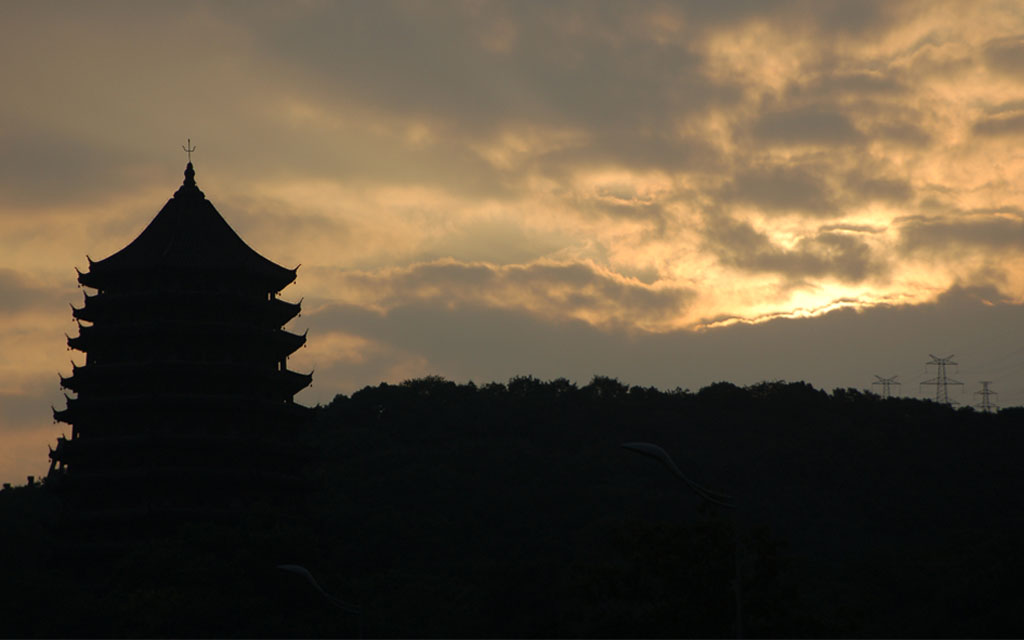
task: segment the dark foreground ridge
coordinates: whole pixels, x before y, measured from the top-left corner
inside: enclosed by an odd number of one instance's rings
[[[372,637],[727,637],[735,634],[733,522],[739,527],[744,633],[750,637],[1020,637],[1023,509],[1024,408],[985,414],[920,400],[886,399],[852,390],[819,391],[803,383],[766,383],[744,388],[721,382],[694,393],[631,387],[601,376],[582,388],[564,380],[511,379],[508,384],[462,385],[433,377],[367,388],[317,408],[309,444],[319,452],[307,470],[315,485],[305,517],[274,522],[195,522],[140,540],[112,559],[71,561],[55,551],[71,532],[61,529],[61,506],[45,484],[0,491],[0,540],[6,594],[0,601],[0,632],[7,636]],[[734,512],[704,502],[660,465],[619,446],[630,441],[654,442],[667,450],[691,479],[736,499]],[[306,568],[331,598],[316,590],[296,566]]]

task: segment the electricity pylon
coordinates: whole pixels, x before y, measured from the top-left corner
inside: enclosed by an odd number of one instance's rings
[[[959,364],[952,360],[953,354],[945,358],[940,358],[933,355],[929,354],[932,360],[925,365],[937,365],[937,377],[921,382],[921,385],[936,385],[936,393],[935,400],[940,403],[954,405],[959,403],[949,400],[948,389],[948,385],[958,385],[963,386],[963,382],[953,379],[947,377],[946,369],[947,365],[952,365],[956,366]]]
[[[990,390],[989,385],[992,381],[981,381],[982,389],[974,393],[974,397],[976,398],[980,395],[982,400],[974,406],[983,412],[993,412],[997,410],[999,406],[990,401],[990,396],[997,396],[998,393]]]
[[[889,378],[884,378],[875,374],[876,381],[872,383],[872,388],[876,385],[881,385],[881,392],[880,397],[884,399],[892,397],[891,390],[893,385],[900,387],[901,383],[897,381],[898,376],[893,376]]]

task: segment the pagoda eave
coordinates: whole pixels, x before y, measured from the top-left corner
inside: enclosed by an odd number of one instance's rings
[[[118,286],[143,284],[149,279],[168,276],[194,277],[200,273],[204,278],[226,280],[242,280],[250,283],[253,290],[277,293],[296,280],[298,269],[284,269],[280,272],[272,273],[262,270],[230,265],[219,266],[195,267],[184,265],[156,265],[143,268],[102,268],[100,263],[93,263],[89,271],[78,274],[78,282],[83,286],[102,291]]]
[[[68,347],[82,352],[95,353],[106,349],[113,345],[131,344],[132,340],[145,344],[156,343],[166,344],[170,339],[183,343],[221,345],[242,341],[259,340],[262,347],[258,352],[269,355],[276,360],[287,357],[303,346],[308,338],[305,334],[296,334],[283,330],[271,331],[257,327],[236,327],[214,323],[194,324],[190,325],[168,321],[142,328],[119,328],[107,326],[82,326],[78,336],[67,338]]]

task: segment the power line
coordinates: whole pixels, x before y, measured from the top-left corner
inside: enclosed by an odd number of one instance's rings
[[[875,375],[876,381],[872,383],[872,388],[876,385],[881,385],[881,391],[880,398],[885,399],[892,397],[891,389],[893,385],[900,387],[901,383],[897,381],[898,375],[887,378]]]
[[[974,393],[974,397],[977,398],[980,394],[981,398],[980,403],[976,404],[975,407],[984,412],[995,412],[999,406],[990,401],[990,396],[997,396],[998,393],[990,390],[989,385],[992,381],[981,381],[982,389]]]
[[[936,389],[935,401],[943,404],[954,405],[959,403],[949,400],[948,389],[948,385],[959,385],[962,387],[964,383],[954,379],[948,378],[946,371],[947,365],[957,366],[959,364],[952,360],[953,354],[945,358],[940,358],[930,354],[931,360],[925,365],[935,365],[937,368],[937,376],[933,378],[919,383],[922,385],[935,385]]]

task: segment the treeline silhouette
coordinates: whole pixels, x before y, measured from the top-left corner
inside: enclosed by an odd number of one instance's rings
[[[695,392],[626,386],[613,378],[596,377],[586,386],[524,377],[478,386],[432,377],[370,387],[317,408],[316,427],[304,436],[317,453],[309,473],[316,489],[304,496],[307,516],[298,520],[253,513],[238,521],[195,523],[140,541],[116,555],[70,557],[61,551],[75,532],[61,529],[60,506],[42,485],[0,491],[6,594],[0,605],[0,632],[10,636],[73,636],[662,637],[734,635],[734,526],[738,527],[744,631],[749,636],[1003,637],[1021,635],[1024,511],[1020,457],[1024,436],[1021,407],[988,414],[911,399],[887,399],[848,388],[827,393],[804,383],[768,382],[744,388],[721,382]],[[657,462],[621,448],[628,441],[652,441],[667,450],[690,478],[736,498],[735,513],[705,503]],[[336,608],[298,575],[274,569],[280,563],[306,566],[328,593],[361,606],[361,615]]]

